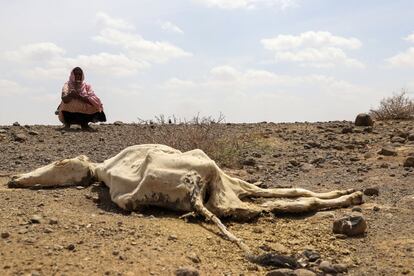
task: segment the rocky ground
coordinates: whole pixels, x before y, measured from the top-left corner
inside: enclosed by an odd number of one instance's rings
[[[414,275],[414,161],[414,122],[376,122],[375,127],[356,127],[350,122],[300,123],[278,124],[271,123],[249,124],[216,124],[220,131],[250,135],[254,140],[240,152],[240,166],[225,169],[228,173],[264,187],[286,186],[301,187],[317,191],[351,188],[363,189],[365,204],[355,207],[294,216],[278,215],[265,215],[251,222],[224,221],[229,229],[259,253],[276,252],[297,257],[307,270],[275,272],[273,267],[263,267],[246,261],[237,247],[229,241],[224,240],[214,226],[201,220],[187,222],[178,218],[179,214],[165,210],[153,208],[131,213],[121,210],[110,201],[107,188],[98,182],[86,187],[32,190],[7,188],[8,174],[28,171],[56,160],[83,154],[88,155],[93,161],[100,162],[114,155],[127,146],[148,142],[146,133],[148,125],[123,124],[94,126],[97,132],[84,132],[77,129],[62,131],[56,126],[0,126],[0,246],[0,275],[174,275],[178,269],[185,267],[184,272],[198,271],[202,275],[322,275]],[[363,216],[368,226],[365,234],[354,237],[332,233],[333,221],[347,214]],[[151,126],[155,132],[158,126]]]

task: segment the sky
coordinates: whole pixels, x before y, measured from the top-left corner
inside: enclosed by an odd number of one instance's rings
[[[221,113],[227,122],[276,122],[353,120],[357,114],[377,107],[381,99],[405,89],[410,97],[414,97],[414,1],[410,0],[334,0],[117,0],[60,1],[56,0],[0,0],[0,125],[7,125],[17,121],[22,124],[60,124],[54,112],[59,104],[62,86],[67,81],[72,68],[79,66],[84,70],[86,82],[90,84],[103,103],[108,122],[121,121],[129,123],[152,119],[160,114],[188,120],[197,115],[218,118]]]

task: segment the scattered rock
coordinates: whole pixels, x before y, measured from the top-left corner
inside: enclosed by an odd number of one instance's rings
[[[292,166],[296,166],[295,167],[300,165],[300,162],[296,160],[292,159],[294,160],[290,160],[289,162]]]
[[[39,135],[39,133],[35,131],[32,130],[27,133],[30,135],[35,136]]]
[[[15,122],[14,121],[13,126],[19,126],[21,125],[17,122]]]
[[[50,218],[49,221],[50,226],[51,225],[55,225],[58,224],[58,220],[55,218]]]
[[[319,265],[320,270],[321,270],[326,273],[336,274],[337,272],[329,261],[322,261]]]
[[[295,275],[298,276],[316,276],[316,273],[313,272],[309,270],[305,269],[297,269],[295,270],[294,271]]]
[[[344,127],[341,132],[342,134],[346,134],[354,132],[353,131],[353,127]]]
[[[180,267],[175,271],[175,275],[178,276],[199,276],[200,274],[198,270],[193,267]]]
[[[198,255],[194,253],[189,253],[191,254],[187,255],[188,260],[189,259],[194,263],[200,263],[201,261]]]
[[[3,129],[0,129],[0,134],[4,134],[7,133],[7,130]]]
[[[411,156],[407,157],[403,164],[404,167],[414,167],[414,156]]]
[[[367,228],[367,224],[363,216],[361,215],[357,215],[353,214],[353,215],[346,216],[342,218],[338,219],[333,222],[333,233],[338,234],[344,234],[348,236],[355,236],[363,234],[366,230]]]
[[[52,233],[53,231],[54,230],[48,227],[47,227],[42,231],[45,233]]]
[[[30,223],[34,224],[38,224],[41,223],[42,217],[38,215],[33,215],[30,220]]]
[[[28,139],[26,135],[22,133],[14,133],[12,134],[14,141],[20,142],[24,142]]]
[[[256,160],[252,158],[248,158],[246,159],[241,161],[242,166],[243,165],[250,166],[255,166],[256,164]]]
[[[75,245],[74,244],[70,244],[65,248],[70,251],[74,251],[75,249]]]
[[[178,237],[176,235],[172,234],[168,236],[168,240],[173,241],[179,240],[178,239]]]
[[[358,206],[354,206],[352,209],[353,212],[362,212],[362,208]]]
[[[10,234],[7,232],[2,232],[1,234],[1,238],[6,239],[10,237]]]
[[[265,275],[268,276],[296,276],[294,270],[286,268],[282,268],[280,269],[272,270],[266,273]]]
[[[378,153],[378,154],[386,156],[397,156],[397,153],[395,149],[390,146],[385,146],[387,147],[383,147]]]
[[[363,191],[364,195],[371,196],[378,196],[379,194],[379,188],[377,187],[369,187],[371,188],[367,188]]]
[[[391,142],[394,143],[405,143],[405,139],[401,137],[397,136],[395,136],[391,138]]]
[[[305,165],[304,163],[301,167],[301,170],[304,172],[310,172],[314,167],[313,165],[305,163]]]
[[[314,262],[321,258],[320,254],[311,250],[306,250],[302,253],[310,262]]]
[[[358,126],[373,126],[374,124],[374,122],[369,114],[363,113],[359,113],[361,114],[358,114],[355,120],[355,125]]]
[[[343,264],[334,264],[333,267],[335,269],[336,273],[345,273],[349,270],[348,269],[347,265]]]
[[[118,126],[121,125],[125,124],[121,121],[115,121],[113,124]]]

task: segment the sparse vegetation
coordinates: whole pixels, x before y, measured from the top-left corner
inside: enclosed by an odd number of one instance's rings
[[[248,140],[247,134],[242,135],[233,133],[225,127],[225,119],[222,113],[217,119],[210,116],[202,117],[198,114],[189,120],[179,119],[174,116],[168,118],[163,115],[156,116],[154,120],[145,120],[139,119],[138,123],[147,125],[143,134],[148,143],[164,144],[180,150],[185,151],[196,149],[201,149],[221,166],[230,167],[237,167],[240,162],[241,151]]]
[[[395,94],[391,97],[385,98],[381,101],[379,107],[376,109],[370,109],[370,115],[376,120],[414,120],[414,101],[407,96],[407,90],[402,89],[400,93]]]

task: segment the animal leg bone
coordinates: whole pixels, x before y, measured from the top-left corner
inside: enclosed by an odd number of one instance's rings
[[[242,240],[231,233],[216,215],[215,215],[206,208],[203,203],[203,196],[207,188],[207,184],[203,182],[198,174],[194,173],[190,173],[185,176],[185,181],[190,182],[194,188],[193,189],[190,196],[191,202],[192,207],[196,213],[203,215],[207,220],[211,221],[218,227],[222,234],[226,237],[232,242],[236,243],[240,249],[242,249],[246,255],[251,255],[251,250]]]
[[[348,195],[344,195],[338,198],[330,199],[323,199],[312,197],[306,198],[302,198],[295,200],[290,201],[286,200],[268,201],[261,205],[263,207],[269,211],[276,213],[295,213],[316,211],[325,209],[342,208],[363,203],[363,193],[359,191]]]

